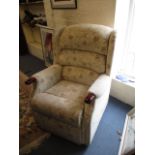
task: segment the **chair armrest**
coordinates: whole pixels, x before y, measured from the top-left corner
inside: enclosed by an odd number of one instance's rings
[[[109,76],[105,74],[101,74],[94,82],[90,87],[88,90],[88,92],[91,92],[97,96],[95,97],[100,97],[104,94],[108,87],[110,87],[111,81],[111,80],[110,76]]]
[[[94,93],[90,92],[89,92],[87,96],[86,95],[84,102],[85,100],[85,103],[89,104],[93,104],[95,102],[96,96]]]
[[[62,67],[59,65],[56,64],[52,65],[46,69],[43,70],[39,72],[32,75],[32,77],[31,77],[26,81],[24,82],[29,85],[29,84],[33,84],[34,89],[33,91],[33,95],[46,91],[48,89],[58,82],[61,78],[61,73]]]
[[[90,93],[95,95],[93,96],[96,96],[94,100],[91,104],[84,104],[84,112],[83,116],[82,131],[82,140],[84,144],[89,144],[92,140],[95,133],[100,120],[105,109],[108,101],[110,88],[111,83],[111,79],[110,76],[102,74],[96,80],[90,87],[88,90],[88,92],[92,92]]]
[[[28,78],[25,82],[26,85],[30,85],[37,82],[37,79],[33,77],[29,77],[31,78]]]
[[[109,85],[111,82],[110,77],[107,75],[101,74],[103,75],[100,75],[90,87],[88,90],[88,93],[84,100],[85,103],[90,104],[94,103],[96,98],[101,97],[105,92],[108,87],[110,87],[110,85]]]

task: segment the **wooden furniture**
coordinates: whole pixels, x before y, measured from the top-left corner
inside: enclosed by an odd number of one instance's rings
[[[40,28],[37,26],[32,27],[28,24],[23,22],[23,20],[25,17],[25,10],[26,10],[35,15],[40,15],[45,16],[46,19],[45,13],[44,4],[45,3],[38,1],[34,2],[28,3],[20,3],[19,8],[19,18],[20,16],[22,30],[23,30],[27,45],[30,53],[34,56],[42,60],[44,60],[43,54],[42,52],[42,48],[40,32]],[[26,2],[28,2],[27,0]]]
[[[134,155],[135,153],[135,109],[133,108],[126,116],[125,125],[124,123],[124,128],[122,136],[122,140],[121,141],[118,155]]]

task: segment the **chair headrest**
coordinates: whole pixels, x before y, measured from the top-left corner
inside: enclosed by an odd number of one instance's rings
[[[61,34],[59,42],[59,45],[61,49],[69,49],[80,50],[93,51],[102,54],[107,54],[108,43],[110,35],[113,30],[112,28],[103,25],[91,24],[75,24],[77,25],[66,26]]]

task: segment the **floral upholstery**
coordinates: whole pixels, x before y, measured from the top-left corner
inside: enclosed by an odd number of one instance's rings
[[[71,125],[72,126],[78,127],[81,125],[81,121],[83,109],[83,103],[84,99],[87,94],[88,87],[87,86],[76,83],[75,83],[68,81],[62,80],[51,88],[46,91],[47,92],[41,93],[39,94],[34,97],[32,101],[32,105],[35,110],[49,117],[52,117],[58,120],[62,121]]]
[[[63,67],[62,73],[62,77],[63,79],[79,83],[87,85],[93,84],[91,83],[94,82],[98,76],[99,74],[95,72],[84,68],[70,66],[67,66]]]
[[[76,50],[63,50],[58,56],[58,63],[64,66],[70,66],[68,65],[75,66],[76,66],[92,70],[98,73],[103,73],[105,72],[106,58],[104,55],[100,55],[96,53],[86,51]]]
[[[89,87],[88,91],[90,91],[96,94],[97,97],[94,104],[91,105],[85,104],[84,111],[82,126],[82,140],[85,144],[89,144],[92,141],[102,116],[107,104],[110,90],[111,81],[110,77],[104,74],[103,76],[103,74],[99,76],[95,82]]]
[[[75,143],[80,144],[81,144],[81,129],[80,127],[76,127],[65,123],[62,121],[58,121],[58,120],[51,117],[52,118],[46,117],[48,116],[41,114],[43,113],[39,113],[34,111],[34,115],[41,128],[45,129],[53,133],[54,134],[58,135]]]
[[[114,31],[112,32],[111,33],[109,40],[108,54],[107,57],[106,69],[106,73],[107,75],[111,75],[112,65],[113,59],[113,55],[115,42],[116,35],[115,37],[115,32]]]
[[[61,77],[61,75],[62,67],[59,65],[55,65],[57,64],[53,65],[48,68],[33,75],[33,78],[34,76],[37,80],[37,84],[34,84],[34,94],[40,93],[45,91],[46,90],[51,87],[59,81],[60,81]]]
[[[35,78],[36,76],[37,82],[34,87],[35,91],[31,102],[34,113],[35,118],[38,123],[42,128],[67,139],[78,144],[90,144],[94,136],[103,113],[106,107],[108,100],[111,82],[111,72],[115,38],[115,33],[112,28],[101,25],[89,24],[78,24],[66,27],[60,30],[60,32],[56,34],[55,38],[54,53],[54,65],[34,75]],[[84,99],[89,91],[95,93],[97,98],[93,104],[88,104],[84,103]]]
[[[84,97],[87,95],[88,87],[89,86],[84,85],[69,81],[63,80],[62,80],[51,88],[46,91],[46,93],[52,94],[56,96],[66,98],[72,100],[76,100],[83,101]]]
[[[108,41],[111,30],[111,28],[102,25],[98,25],[92,24],[93,25],[87,24],[78,24],[76,25],[70,26],[65,29],[60,38],[60,43],[59,45],[61,49],[74,49],[90,51],[99,53],[100,54],[107,54],[108,45]],[[103,29],[106,29],[106,31],[103,31]]]

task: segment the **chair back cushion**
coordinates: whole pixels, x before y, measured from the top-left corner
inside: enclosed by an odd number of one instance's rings
[[[101,25],[89,24],[79,24],[75,25],[72,25],[65,28],[62,32],[59,37],[59,50],[56,56],[57,63],[63,66],[62,75],[63,79],[72,81],[88,85],[90,85],[96,80],[99,75],[105,73],[106,71],[106,65],[108,50],[110,34],[111,34],[112,30],[111,28]]]
[[[62,50],[60,54],[59,53],[58,58],[59,64],[60,64],[64,66],[72,66],[84,68],[94,71],[98,73],[104,73],[105,71],[106,60],[106,56],[104,55],[102,55],[92,52],[80,50],[76,50],[64,49],[66,50]]]
[[[82,68],[80,67],[66,66],[64,68],[63,66],[62,75],[63,79],[71,81],[80,83],[81,84],[90,85],[97,79],[98,75],[99,74],[95,72],[88,69]]]

